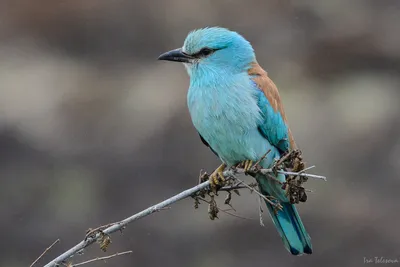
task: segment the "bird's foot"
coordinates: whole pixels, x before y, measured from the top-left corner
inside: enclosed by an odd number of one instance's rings
[[[236,167],[242,167],[244,169],[244,173],[247,174],[248,174],[251,169],[253,166],[253,161],[251,160],[245,160],[236,165]]]
[[[225,179],[223,173],[226,167],[226,165],[227,164],[223,163],[209,176],[210,186],[212,192],[216,193],[218,189],[224,185],[225,181]]]
[[[244,163],[244,170],[246,174],[250,171],[253,165],[253,161],[251,160],[245,160]]]

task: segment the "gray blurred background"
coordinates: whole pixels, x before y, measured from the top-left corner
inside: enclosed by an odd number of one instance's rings
[[[288,254],[270,220],[265,213],[266,228],[259,227],[257,198],[246,193],[232,201],[238,215],[251,219],[247,220],[221,214],[219,220],[209,221],[205,204],[195,211],[191,199],[179,202],[170,209],[131,224],[122,234],[112,235],[113,243],[105,254],[95,245],[73,259],[75,263],[98,256],[108,255],[118,251],[133,250],[133,254],[95,263],[90,266],[321,266],[362,266],[365,258],[380,257],[400,260],[399,200],[400,146],[400,2],[395,0],[316,1],[248,0],[188,1],[68,0],[0,0],[0,225],[1,249],[0,266],[16,267],[28,266],[55,238],[62,240],[40,263],[46,263],[81,240],[86,229],[122,219],[196,184],[200,168],[211,171],[220,163],[201,142],[191,123],[186,105],[188,78],[182,65],[156,61],[162,52],[181,46],[187,33],[194,28],[218,25],[238,31],[254,45],[259,63],[268,71],[280,90],[292,130],[308,164],[318,166],[313,172],[328,176],[328,183],[312,180],[306,185],[314,190],[307,202],[298,207],[312,239],[315,253],[311,256],[295,257]]]

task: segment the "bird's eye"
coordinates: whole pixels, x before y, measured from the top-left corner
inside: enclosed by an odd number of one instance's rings
[[[199,51],[198,55],[199,53],[199,56],[203,56],[201,57],[207,56],[214,52],[215,51],[209,48],[203,48]]]

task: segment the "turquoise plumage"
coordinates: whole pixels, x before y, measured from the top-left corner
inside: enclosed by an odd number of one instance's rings
[[[238,33],[217,27],[194,30],[187,37],[182,48],[170,51],[160,56],[158,59],[183,62],[190,77],[190,84],[187,101],[192,121],[202,140],[221,160],[224,164],[220,166],[213,175],[220,173],[225,166],[233,166],[245,161],[257,161],[269,150],[271,151],[261,163],[264,168],[272,167],[275,159],[280,158],[284,152],[297,148],[287,123],[286,118],[277,89],[266,73],[258,64],[251,44]],[[272,219],[287,249],[294,255],[311,254],[312,250],[311,240],[302,222],[294,205],[290,204],[285,192],[278,183],[259,175],[255,178],[258,180],[261,193],[277,198],[283,207],[282,211],[274,212],[272,204],[266,203]],[[285,181],[284,175],[280,174],[275,177],[281,181]]]

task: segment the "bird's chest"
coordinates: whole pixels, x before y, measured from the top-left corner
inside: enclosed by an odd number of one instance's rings
[[[241,160],[247,157],[246,153],[251,146],[252,136],[257,130],[257,126],[260,120],[260,112],[254,90],[244,86],[240,88],[190,88],[188,95],[188,105],[193,124],[200,134],[220,157],[222,160],[230,162]]]

